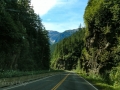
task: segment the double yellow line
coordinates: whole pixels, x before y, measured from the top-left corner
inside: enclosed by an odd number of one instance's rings
[[[56,86],[55,86],[50,90],[55,90],[63,83],[70,73],[66,75]]]

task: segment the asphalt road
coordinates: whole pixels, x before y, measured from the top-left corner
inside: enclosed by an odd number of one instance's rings
[[[23,83],[20,84],[15,86],[12,86],[4,88],[0,88],[0,90],[98,90],[98,89],[94,87],[94,86],[84,79],[76,74],[72,72],[66,72],[64,73],[63,73],[51,76],[44,78],[34,81]]]

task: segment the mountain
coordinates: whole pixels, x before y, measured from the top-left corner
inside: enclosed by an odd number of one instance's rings
[[[68,37],[77,31],[79,29],[73,29],[71,30],[67,30],[61,33],[57,31],[49,30],[48,31],[48,35],[50,39],[50,44],[52,44],[56,43],[65,38]]]
[[[50,44],[52,44],[56,42],[55,40],[57,39],[60,33],[61,32],[50,30],[48,30],[48,35],[50,40]]]

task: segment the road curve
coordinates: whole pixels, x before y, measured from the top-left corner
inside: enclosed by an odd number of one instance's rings
[[[52,76],[51,76],[41,79],[34,81],[24,83],[14,86],[7,87],[3,88],[0,88],[0,90],[98,90],[98,89],[94,87],[94,86],[84,79],[76,74],[72,72],[66,72],[64,73],[59,74]]]

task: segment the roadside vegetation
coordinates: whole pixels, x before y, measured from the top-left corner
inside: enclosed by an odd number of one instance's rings
[[[82,77],[92,84],[99,90],[119,90],[120,88],[120,86],[118,85],[113,85],[113,81],[110,79],[109,78],[107,82],[106,80],[107,79],[100,76],[101,75],[90,74],[86,74],[86,72],[78,70],[75,70],[76,73],[81,77]],[[119,80],[119,79],[118,78],[118,80]],[[117,80],[116,79],[116,81],[117,81]]]
[[[11,70],[5,71],[0,73],[0,79],[4,78],[8,78],[19,77],[33,75],[44,74],[44,73],[48,74],[46,73],[59,72],[63,72],[63,70],[56,70],[48,69],[50,70],[46,70],[32,71],[19,71],[15,70],[17,71],[13,70],[15,71]]]

